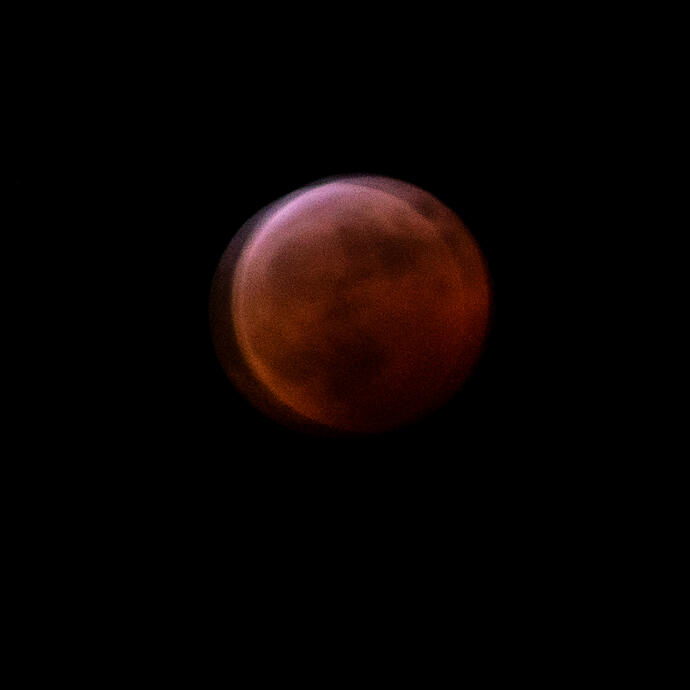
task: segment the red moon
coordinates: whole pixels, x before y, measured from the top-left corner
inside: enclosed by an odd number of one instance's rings
[[[214,347],[225,373],[250,400],[268,415],[289,426],[316,432],[355,434],[392,430],[418,419],[442,405],[463,383],[481,354],[489,320],[490,294],[488,268],[475,240],[459,218],[432,195],[412,185],[385,177],[360,176],[331,179],[297,191],[269,206],[247,223],[228,247],[216,271],[211,292],[210,315]]]

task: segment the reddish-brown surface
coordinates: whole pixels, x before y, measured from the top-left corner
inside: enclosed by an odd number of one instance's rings
[[[420,417],[443,402],[463,382],[479,355],[487,326],[489,306],[488,274],[478,247],[459,219],[436,199],[413,186],[390,179],[358,177],[330,181],[295,194],[257,219],[221,262],[214,283],[211,313],[216,351],[227,373],[263,410],[284,421],[311,423],[344,432],[373,432],[394,428]]]

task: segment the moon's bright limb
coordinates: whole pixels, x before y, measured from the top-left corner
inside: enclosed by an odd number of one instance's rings
[[[472,236],[457,217],[434,197],[411,185],[387,178],[358,176],[327,181],[296,192],[255,217],[227,249],[215,276],[211,302],[211,317],[215,348],[226,372],[260,408],[288,424],[346,432],[374,432],[392,429],[414,420],[440,405],[462,384],[480,354],[487,327],[489,307],[489,281],[485,262]]]

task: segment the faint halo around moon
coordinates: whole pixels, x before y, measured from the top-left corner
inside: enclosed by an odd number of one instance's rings
[[[292,428],[317,433],[375,433],[394,429],[419,419],[444,403],[462,385],[480,356],[487,331],[490,303],[489,275],[482,253],[463,222],[435,197],[413,185],[389,178],[363,175],[327,179],[294,192],[266,207],[247,222],[233,239],[219,262],[211,289],[210,320],[214,348],[225,373],[254,405],[272,418]]]

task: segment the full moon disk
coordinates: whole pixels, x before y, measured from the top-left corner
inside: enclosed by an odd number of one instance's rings
[[[218,358],[228,376],[255,405],[278,421],[307,430],[352,433],[371,433],[393,429],[422,417],[446,401],[463,383],[480,355],[487,328],[490,296],[487,267],[475,240],[457,216],[433,196],[412,185],[388,178],[360,176],[333,179],[302,189],[269,206],[248,222],[233,240],[221,260],[213,282],[210,310],[213,339]]]

